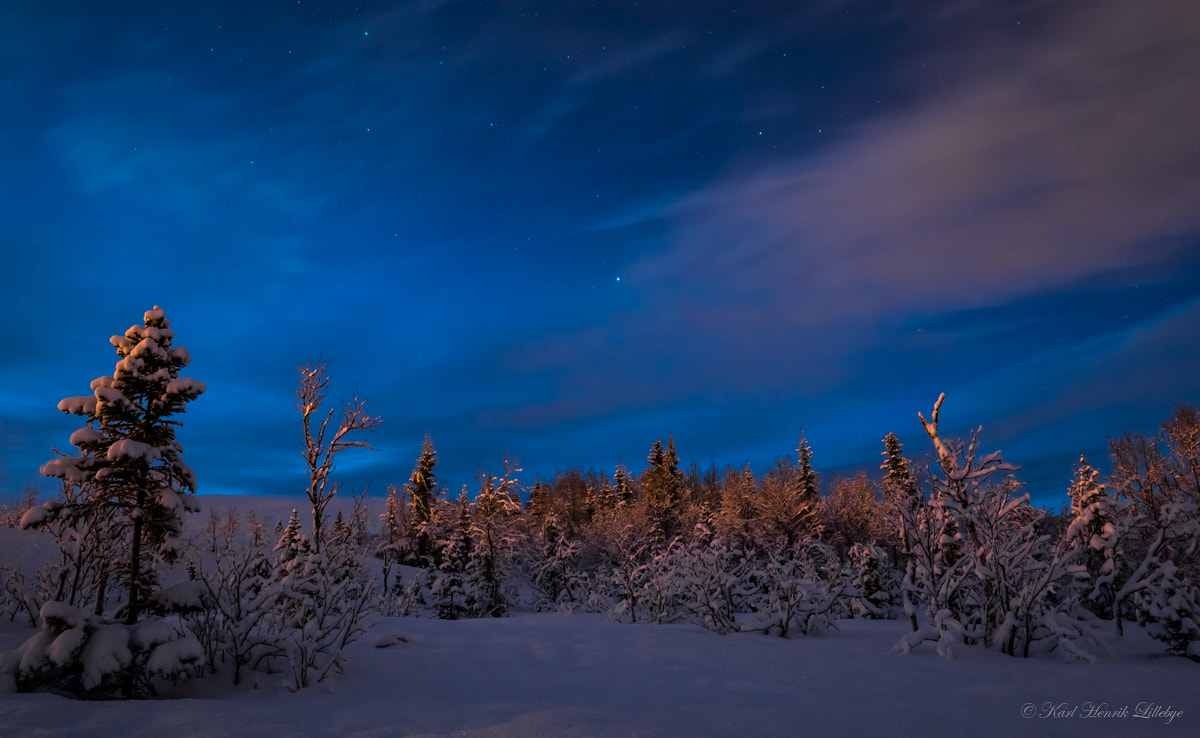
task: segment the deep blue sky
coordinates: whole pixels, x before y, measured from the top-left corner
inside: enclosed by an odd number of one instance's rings
[[[204,492],[294,493],[303,490],[294,369],[308,359],[329,359],[333,400],[360,391],[387,423],[372,435],[379,452],[348,452],[339,467],[349,488],[405,482],[425,433],[432,434],[451,493],[508,454],[522,460],[527,480],[576,465],[641,469],[652,441],[673,434],[684,462],[766,466],[805,433],[826,476],[878,462],[881,437],[894,429],[917,458],[929,450],[915,416],[946,391],[943,428],[956,436],[982,424],[984,446],[1023,466],[1036,502],[1061,497],[1081,452],[1102,464],[1106,437],[1155,427],[1177,403],[1200,404],[1200,15],[1188,0],[1065,2],[566,2],[74,2],[10,0],[0,5],[0,250],[0,493],[16,494],[80,423],[54,407],[114,368],[108,339],[162,304],[209,391],[188,410],[180,436]]]

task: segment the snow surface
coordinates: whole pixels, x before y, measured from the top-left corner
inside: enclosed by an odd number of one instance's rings
[[[753,633],[720,636],[693,625],[632,625],[609,622],[603,615],[523,613],[505,619],[453,621],[382,617],[368,634],[349,647],[347,671],[300,693],[286,692],[284,674],[251,674],[245,684],[235,688],[228,673],[186,683],[156,700],[137,702],[82,702],[48,694],[14,694],[11,675],[0,675],[0,736],[312,736],[938,736],[1123,736],[1200,735],[1200,664],[1162,655],[1162,645],[1135,628],[1092,665],[1068,665],[1055,656],[1015,659],[993,652],[969,651],[956,661],[944,661],[928,646],[903,656],[891,649],[907,629],[901,621],[839,621],[835,631],[787,639]],[[36,532],[0,529],[0,562],[25,568],[52,556],[54,543]],[[295,507],[306,513],[300,500],[200,498],[203,506],[257,508],[269,527]],[[13,649],[33,633],[27,624],[0,621],[0,651]],[[1127,707],[1126,717],[1086,717],[1089,703],[1115,712]],[[1148,715],[1158,706],[1159,717],[1135,718],[1141,704]],[[190,516],[189,528],[207,518],[207,512]],[[1057,707],[1061,716],[1043,716],[1048,706]]]

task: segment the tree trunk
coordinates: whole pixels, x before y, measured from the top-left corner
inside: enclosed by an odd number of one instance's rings
[[[143,508],[145,501],[145,494],[144,485],[139,485],[137,493],[137,504],[132,529],[132,541],[130,558],[129,591],[128,609],[126,616],[126,624],[132,625],[136,623],[138,618],[140,607],[138,580],[140,568],[141,546],[143,523]]]
[[[94,610],[94,614],[98,616],[102,615],[104,608],[107,595],[108,571],[107,565],[102,564],[98,579],[96,594],[96,601]]]
[[[313,547],[315,552],[319,553],[321,544],[322,533],[323,503],[319,503],[317,499],[313,499],[313,507],[312,511],[313,519]]]

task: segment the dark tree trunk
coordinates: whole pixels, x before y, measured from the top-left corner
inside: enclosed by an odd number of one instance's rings
[[[144,485],[139,485],[137,493],[137,504],[132,529],[132,541],[130,559],[129,590],[128,608],[125,623],[131,625],[137,623],[141,602],[140,604],[138,580],[140,569],[141,544],[143,525],[143,508],[145,501],[145,494]]]
[[[107,565],[102,565],[98,580],[96,595],[96,601],[94,610],[94,614],[98,616],[102,615],[104,608],[107,595],[108,571]]]

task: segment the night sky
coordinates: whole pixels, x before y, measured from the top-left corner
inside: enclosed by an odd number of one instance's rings
[[[8,0],[0,5],[0,307],[0,494],[18,495],[37,470],[82,422],[55,410],[118,360],[107,340],[161,304],[209,391],[188,408],[179,436],[204,493],[303,494],[299,420],[292,399],[298,364],[328,359],[332,402],[359,392],[387,423],[371,436],[379,451],[347,451],[337,469],[349,490],[405,482],[428,432],[451,494],[508,455],[521,459],[526,482],[574,466],[642,470],[652,441],[674,434],[683,463],[767,467],[806,434],[825,478],[879,464],[882,436],[895,430],[914,458],[930,451],[916,418],[944,391],[943,430],[956,436],[982,424],[982,447],[1022,466],[1035,502],[1058,505],[1081,453],[1103,468],[1107,436],[1155,428],[1177,403],[1200,403],[1200,14],[1189,0],[1054,2],[567,2],[314,2],[310,0],[115,3]]]

